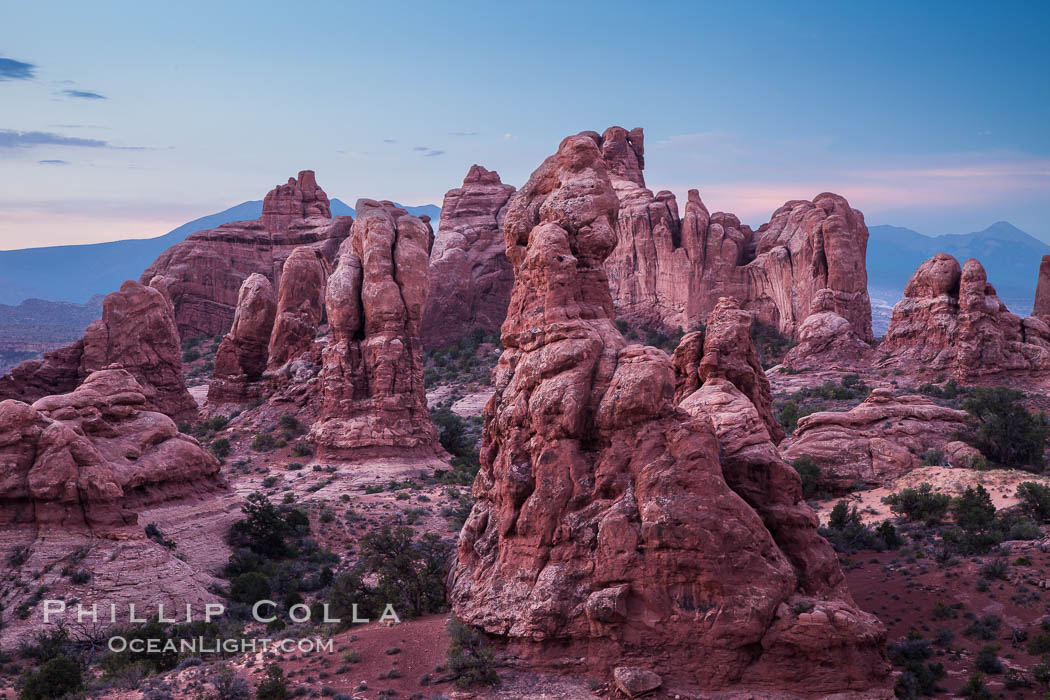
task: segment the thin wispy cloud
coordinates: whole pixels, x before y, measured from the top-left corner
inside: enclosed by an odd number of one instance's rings
[[[397,142],[396,139],[390,138],[385,138],[384,137],[383,142],[388,144],[392,144]]]
[[[68,161],[59,159],[46,159],[44,160],[39,160],[38,164],[42,165],[53,166],[62,166],[71,164]]]
[[[13,59],[0,57],[0,81],[25,80],[32,80],[35,76],[35,65],[30,63],[19,61]]]
[[[415,152],[423,153],[424,157],[431,157],[443,155],[446,151],[431,148],[426,146],[416,146],[411,149]]]
[[[425,146],[416,146],[411,150],[419,152],[422,152],[430,150],[430,148]]]
[[[10,130],[0,130],[0,149],[14,149],[48,145],[93,148],[105,148],[109,146],[108,142],[103,140],[64,136],[51,132],[42,132],[34,131],[22,132]]]
[[[107,99],[105,96],[95,92],[72,89],[61,90],[60,94],[71,98],[91,100],[103,100]]]
[[[0,130],[0,151],[31,148],[41,146],[65,146],[69,147],[126,150],[146,150],[145,147],[131,146],[120,146],[112,144],[105,140],[71,137],[51,132],[31,131],[22,132],[11,130]]]
[[[426,157],[432,157],[444,155],[445,151],[441,150],[430,150],[423,155]]]
[[[467,132],[460,131],[458,132],[449,132],[449,135],[453,136],[462,137],[471,137],[478,136],[479,132],[475,131],[471,131]]]

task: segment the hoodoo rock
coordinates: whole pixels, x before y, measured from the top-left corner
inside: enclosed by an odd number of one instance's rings
[[[332,217],[327,196],[317,184],[313,171],[302,171],[297,178],[277,187],[265,196],[262,217],[256,220],[229,223],[210,230],[195,233],[165,251],[149,266],[139,280],[145,285],[156,277],[161,277],[175,308],[176,320],[182,337],[218,336],[230,330],[241,285],[253,272],[264,276],[279,290],[281,273],[285,261],[294,249],[305,246],[317,250],[329,264],[333,264],[340,244],[350,233],[352,217]]]
[[[493,396],[486,407],[481,467],[474,486],[476,504],[461,533],[456,564],[450,576],[450,598],[455,614],[536,665],[576,657],[589,673],[630,666],[658,673],[666,682],[706,689],[805,689],[806,694],[886,686],[882,625],[851,602],[833,552],[817,534],[815,518],[801,500],[800,480],[786,464],[767,479],[760,470],[739,474],[719,456],[763,449],[768,463],[778,459],[763,418],[746,393],[716,373],[748,382],[749,361],[723,357],[695,363],[717,369],[687,401],[710,386],[720,386],[750,412],[754,447],[723,445],[707,408],[691,413],[674,405],[675,373],[668,355],[654,348],[628,345],[614,324],[612,299],[603,264],[616,245],[618,199],[598,134],[587,132],[566,139],[511,199],[503,228],[515,276]],[[725,322],[733,337],[743,317],[731,313]]]
[[[848,321],[855,334],[865,343],[873,340],[865,261],[868,233],[862,214],[839,195],[824,192],[811,201],[790,201],[775,211],[770,221],[755,232],[730,213],[709,213],[697,190],[690,190],[682,217],[674,194],[664,190],[654,195],[643,183],[642,131],[610,127],[598,140],[621,206],[616,223],[617,245],[605,264],[618,316],[640,322],[689,329],[703,321],[721,297],[733,296],[762,323],[793,339],[798,337],[800,325],[808,315],[817,294],[829,289],[828,308]]]
[[[274,292],[269,280],[261,274],[253,273],[242,284],[231,330],[223,337],[216,355],[212,382],[209,386],[208,396],[211,403],[234,402],[243,402],[259,398],[261,390],[260,382],[268,362],[268,347],[276,316],[276,302]]]
[[[1032,315],[1041,319],[1045,322],[1050,321],[1050,255],[1044,255],[1041,260],[1039,270]]]
[[[968,259],[962,267],[952,255],[940,253],[921,264],[906,286],[905,295],[894,307],[888,331],[879,347],[884,356],[876,365],[917,368],[921,371],[949,371],[961,379],[1012,371],[1050,368],[1050,331],[1045,322],[1036,317],[1021,318],[1009,311],[987,279],[983,266],[975,259]]]
[[[102,369],[91,374],[71,393],[43,397],[32,405],[12,400],[0,401],[0,463],[5,466],[4,480],[0,484],[0,524],[25,523],[63,527],[86,526],[93,528],[134,524],[136,510],[167,500],[220,488],[219,463],[192,438],[181,434],[170,417],[150,410],[142,387],[126,369]]]
[[[442,347],[455,343],[468,331],[477,328],[489,333],[497,332],[505,318],[513,280],[511,265],[505,254],[502,227],[507,204],[515,188],[501,183],[498,173],[474,164],[470,169],[461,187],[450,190],[444,198],[439,229],[431,254],[429,275],[431,290],[424,313],[422,337],[426,347]]]
[[[799,419],[798,426],[791,439],[782,446],[784,457],[789,460],[807,457],[822,470],[818,485],[832,493],[844,493],[855,489],[858,483],[871,487],[883,486],[920,465],[924,455],[933,450],[947,453],[957,434],[967,427],[968,413],[941,406],[920,395],[895,396],[891,390],[879,387],[864,402],[848,411],[830,411],[814,413]],[[973,454],[971,450],[965,454],[967,461],[972,459]],[[954,444],[951,453],[961,453]],[[959,463],[953,466],[969,466]]]
[[[0,380],[0,399],[9,398],[31,403],[47,395],[72,392],[91,372],[114,365],[127,369],[140,385],[149,407],[177,419],[191,418],[196,415],[197,405],[186,389],[180,354],[180,342],[171,305],[164,293],[158,289],[127,280],[118,292],[111,293],[104,299],[102,317],[88,326],[83,339],[60,350],[47,354],[43,360],[27,361]]]
[[[332,219],[330,204],[326,193],[317,185],[314,171],[307,170],[299,173],[298,178],[289,178],[287,184],[277,186],[266,195],[264,199],[261,220],[265,228],[270,231],[285,231],[296,221],[315,218]]]
[[[358,200],[352,236],[341,247],[336,268],[328,281],[326,300],[331,339],[322,356],[321,384],[322,404],[320,416],[311,433],[320,458],[337,458],[403,455],[433,456],[443,453],[427,409],[423,368],[423,348],[420,336],[424,308],[428,292],[428,260],[432,235],[431,225],[387,201]]]
[[[320,251],[309,247],[300,247],[292,251],[284,265],[279,288],[275,315],[268,347],[268,369],[279,370],[285,363],[313,347],[318,328],[324,315],[324,292],[327,279],[327,263]]]

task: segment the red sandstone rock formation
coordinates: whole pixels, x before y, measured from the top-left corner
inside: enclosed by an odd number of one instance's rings
[[[331,339],[323,354],[321,414],[311,433],[320,458],[338,458],[401,455],[435,455],[443,453],[426,405],[420,332],[428,290],[428,261],[432,232],[428,222],[411,215],[387,201],[358,200],[352,236],[341,247],[337,267],[328,281],[326,300]]]
[[[285,363],[313,347],[315,338],[324,313],[324,291],[327,278],[327,264],[320,251],[309,247],[298,247],[290,254],[284,265],[278,292],[276,311],[268,346],[268,370],[279,370]]]
[[[1044,255],[1041,260],[1039,270],[1032,315],[1040,318],[1045,322],[1050,320],[1050,255]]]
[[[0,380],[0,397],[32,402],[47,395],[71,392],[92,372],[114,365],[127,369],[139,383],[150,407],[177,419],[189,419],[196,415],[197,405],[187,391],[180,356],[180,344],[172,307],[162,291],[127,280],[118,292],[111,293],[104,300],[102,318],[89,325],[83,339],[63,349],[47,354],[44,359],[24,363]]]
[[[439,230],[431,256],[429,275],[431,286],[423,319],[423,341],[427,347],[443,347],[457,342],[467,331],[478,328],[490,333],[498,331],[505,317],[513,280],[513,273],[504,249],[502,226],[508,200],[515,188],[501,183],[498,173],[474,164],[465,178],[462,187],[450,190],[445,196]]]
[[[276,315],[276,301],[272,286],[267,278],[254,272],[242,284],[231,330],[224,336],[216,355],[213,376],[208,392],[209,401],[213,403],[251,401],[261,396],[261,380],[268,361],[268,347]]]
[[[843,493],[854,489],[858,482],[870,487],[886,485],[921,464],[923,454],[931,450],[949,451],[945,448],[967,424],[967,412],[943,407],[924,397],[916,395],[895,396],[890,389],[875,389],[864,402],[848,411],[831,411],[815,413],[799,419],[797,428],[792,437],[783,447],[784,458],[791,460],[806,456],[821,469],[820,486],[834,493]],[[953,446],[953,453],[959,453],[958,446]],[[973,454],[967,453],[966,457],[972,460]],[[967,466],[959,462],[953,466]]]
[[[71,393],[43,397],[32,405],[12,400],[0,401],[0,464],[5,465],[4,479],[0,484],[0,524],[27,523],[67,527],[85,525],[94,529],[135,523],[135,510],[173,498],[219,487],[219,463],[192,438],[181,434],[169,417],[150,410],[142,387],[126,369],[104,369],[92,373]]]
[[[275,188],[265,197],[262,217],[258,220],[229,223],[214,229],[195,233],[162,253],[142,275],[140,281],[145,284],[160,276],[173,302],[180,334],[185,338],[202,335],[217,336],[230,330],[241,285],[253,272],[268,278],[275,288],[279,288],[281,270],[285,260],[296,247],[308,246],[319,251],[329,264],[333,263],[340,243],[348,236],[352,223],[352,217],[331,217],[327,196],[317,185],[312,171],[302,171],[297,179]]]
[[[288,229],[297,220],[316,218],[332,219],[328,195],[317,185],[314,171],[307,170],[299,173],[298,178],[289,178],[287,185],[279,185],[269,192],[264,199],[261,220],[266,229],[272,231],[282,231]]]
[[[1023,319],[1010,312],[987,281],[984,269],[976,259],[968,259],[961,269],[955,257],[940,253],[921,264],[905,288],[905,297],[894,306],[889,328],[879,349],[883,356],[876,366],[894,366],[921,371],[949,371],[962,379],[1011,371],[1050,368],[1050,330],[1043,321],[1035,317]]]
[[[813,300],[810,312],[798,329],[798,342],[788,353],[783,363],[794,369],[854,369],[870,365],[874,357],[871,346],[857,335],[849,321],[834,311],[833,294],[831,290],[825,289],[817,293]]]
[[[691,190],[681,219],[674,195],[664,190],[655,195],[643,185],[642,131],[610,127],[599,139],[620,205],[617,223],[617,246],[605,263],[619,317],[687,329],[703,321],[721,296],[734,296],[763,323],[776,328],[784,335],[795,338],[818,293],[829,289],[828,308],[849,322],[857,336],[866,343],[873,340],[865,263],[868,233],[862,214],[837,195],[823,192],[812,201],[790,201],[776,211],[769,222],[754,232],[729,213],[709,214],[696,190]]]
[[[510,201],[503,231],[516,278],[503,335],[505,350],[496,372],[496,391],[486,408],[481,470],[473,488],[477,503],[461,533],[450,596],[455,614],[512,647],[521,659],[580,659],[580,672],[635,666],[655,670],[667,679],[701,688],[805,689],[806,694],[885,685],[887,666],[881,650],[884,632],[876,619],[853,606],[832,551],[816,532],[815,516],[802,504],[799,477],[778,458],[760,411],[732,380],[759,396],[750,361],[721,356],[721,338],[736,338],[748,316],[730,312],[712,331],[712,358],[694,363],[711,369],[695,396],[711,386],[748,413],[747,424],[729,430],[739,411],[708,408],[698,396],[696,413],[674,407],[675,374],[667,355],[658,349],[626,344],[613,322],[613,307],[603,263],[616,244],[618,199],[596,134],[586,132],[566,139]],[[815,604],[813,612],[795,613],[803,600]],[[726,430],[714,426],[712,415],[726,419]]]

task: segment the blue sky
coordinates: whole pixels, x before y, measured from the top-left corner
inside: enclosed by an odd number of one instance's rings
[[[1050,42],[1050,3],[830,3],[570,2],[224,3],[186,1],[178,3],[6,3],[0,39],[0,249],[158,235],[185,221],[261,195],[299,170],[311,167],[330,196],[387,198],[413,204],[439,201],[477,161],[519,186],[567,134],[616,124],[646,129],[646,176],[649,187],[679,192],[696,186],[710,209],[732,211],[752,225],[762,224],[780,203],[830,190],[845,194],[872,224],[893,223],[932,234],[969,232],[1003,218],[1050,241]]]

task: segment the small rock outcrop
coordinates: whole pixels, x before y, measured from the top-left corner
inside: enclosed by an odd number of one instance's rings
[[[251,401],[260,398],[262,390],[261,380],[268,363],[268,347],[276,316],[276,299],[271,283],[265,276],[254,272],[242,284],[231,330],[223,337],[216,355],[213,376],[208,392],[209,401],[214,403]]]
[[[860,340],[869,344],[873,339],[865,260],[868,234],[863,215],[839,195],[824,192],[810,201],[790,201],[774,212],[770,221],[755,232],[730,213],[709,213],[697,190],[691,190],[681,217],[675,196],[666,190],[654,194],[645,187],[642,171],[644,165],[642,131],[611,127],[598,138],[620,205],[616,226],[618,243],[605,264],[619,318],[687,330],[703,322],[721,297],[736,297],[743,308],[754,313],[758,321],[795,340],[818,294],[826,294],[821,308],[843,317]]]
[[[292,251],[283,267],[277,300],[275,316],[269,341],[267,368],[277,371],[287,362],[313,347],[318,328],[324,316],[325,287],[327,280],[327,265],[321,252],[311,247],[299,247]]]
[[[450,584],[450,601],[457,617],[481,628],[522,659],[538,664],[579,658],[579,671],[612,673],[615,667],[645,668],[666,680],[699,688],[793,689],[810,693],[886,686],[882,625],[852,604],[833,552],[817,534],[815,517],[801,501],[800,480],[786,464],[770,479],[759,470],[727,478],[720,437],[706,408],[692,413],[675,406],[676,376],[668,355],[658,349],[627,344],[613,322],[613,304],[603,264],[616,244],[618,199],[598,134],[586,132],[566,139],[511,199],[504,226],[507,254],[514,267],[515,283],[503,332],[504,352],[495,373],[495,394],[486,407],[480,471],[473,487],[477,501],[462,531]],[[709,386],[721,385],[750,409],[751,426],[769,461],[778,457],[758,408],[725,375],[740,379],[749,392],[747,361],[721,357],[695,363],[717,369],[686,402]],[[716,338],[737,336],[736,329],[712,332]],[[796,613],[806,600],[813,602],[812,613]],[[734,324],[751,318],[730,313]],[[744,495],[726,481],[737,480]]]
[[[32,405],[12,400],[0,401],[0,462],[5,468],[4,480],[0,484],[0,524],[26,523],[61,527],[84,526],[94,528],[136,523],[135,509],[221,487],[218,461],[200,447],[196,440],[180,433],[169,416],[150,410],[142,387],[128,371],[121,369],[102,369],[91,374],[71,393],[43,397]]]
[[[177,419],[189,419],[196,415],[197,405],[186,389],[180,354],[180,342],[171,305],[162,290],[127,280],[118,292],[111,293],[104,299],[102,317],[88,326],[83,339],[60,350],[47,354],[44,359],[24,363],[0,380],[0,399],[9,398],[31,403],[48,395],[72,392],[91,372],[114,365],[127,369],[140,384],[149,407]]]
[[[502,227],[508,201],[516,188],[501,183],[498,173],[474,164],[470,169],[461,187],[449,191],[444,198],[440,223],[430,259],[430,292],[423,318],[423,342],[428,347],[444,347],[455,343],[468,331],[478,328],[488,333],[498,332],[505,317],[513,283],[513,273],[504,248]]]
[[[906,286],[905,295],[894,307],[888,331],[879,347],[882,357],[875,366],[941,372],[948,371],[961,379],[1013,371],[1050,368],[1050,331],[1045,322],[1034,316],[1023,319],[1009,311],[987,279],[983,266],[975,258],[968,259],[962,267],[952,255],[940,253],[921,264]]]
[[[146,270],[139,279],[144,285],[159,277],[174,305],[177,324],[182,337],[218,336],[230,331],[242,283],[254,272],[265,276],[277,290],[280,286],[281,271],[285,261],[294,249],[306,246],[318,251],[329,265],[333,263],[340,244],[349,234],[353,222],[351,217],[332,217],[327,196],[317,184],[313,171],[301,171],[297,178],[277,187],[265,196],[262,217],[256,220],[229,223],[210,230],[195,233],[165,251]]]
[[[322,403],[320,415],[311,432],[319,458],[340,458],[401,455],[433,456],[443,453],[427,408],[423,371],[423,348],[420,336],[424,308],[428,292],[428,262],[432,233],[429,223],[386,201],[358,200],[352,236],[341,247],[336,268],[327,283],[326,303],[331,339],[322,356],[321,385]]]
[[[866,400],[848,411],[829,411],[814,413],[799,419],[798,426],[790,440],[782,446],[785,459],[809,458],[820,470],[819,487],[835,494],[844,493],[855,489],[857,484],[874,487],[886,485],[920,465],[925,454],[935,450],[947,454],[951,445],[951,453],[972,461],[974,454],[955,445],[956,435],[967,427],[968,414],[964,411],[943,407],[925,397],[917,395],[895,396],[890,389],[878,388]],[[969,466],[954,461],[952,466]]]
[[[794,369],[853,369],[869,365],[874,358],[872,347],[858,336],[850,322],[836,312],[831,289],[823,289],[814,297],[809,314],[799,327],[797,337],[798,343],[785,355],[784,364]]]

